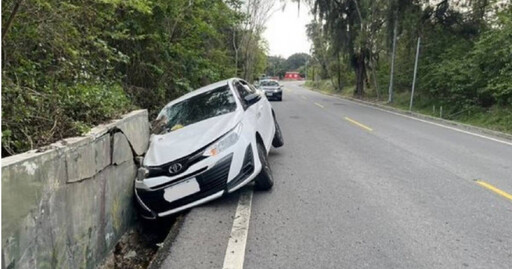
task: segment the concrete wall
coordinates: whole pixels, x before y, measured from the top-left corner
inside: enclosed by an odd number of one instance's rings
[[[2,159],[2,268],[94,268],[112,248],[121,235],[133,224],[135,215],[133,203],[133,184],[136,173],[135,156],[144,154],[148,146],[149,134],[148,111],[140,110],[125,115],[122,119],[94,128],[87,136],[67,139],[51,145],[41,152],[32,151]]]

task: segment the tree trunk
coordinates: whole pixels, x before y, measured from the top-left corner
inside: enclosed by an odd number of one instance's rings
[[[238,77],[238,49],[235,49],[235,63],[234,76],[237,77]]]
[[[337,85],[338,91],[342,91],[343,87],[343,82],[341,77],[342,75],[341,64],[341,60],[339,54],[340,53],[335,54],[337,55]]]
[[[356,84],[355,94],[358,98],[362,98],[364,94],[364,85],[365,81],[366,73],[365,59],[364,52],[361,50],[358,54],[353,57],[356,57],[355,62],[355,66]]]
[[[14,18],[18,12],[20,6],[23,1],[24,0],[19,0],[14,6],[12,11],[2,31],[2,42],[8,31],[14,19]]]
[[[374,85],[375,90],[376,92],[377,100],[380,100],[380,93],[379,86],[377,81],[376,70],[376,66],[375,62],[373,62],[372,67],[372,74]]]
[[[236,30],[234,27],[233,32],[233,48],[235,52],[235,56],[234,75],[236,77],[238,77],[238,54],[239,48],[236,43],[237,43],[236,36]]]

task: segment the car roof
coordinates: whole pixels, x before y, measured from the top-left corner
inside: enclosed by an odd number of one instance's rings
[[[173,100],[165,105],[164,108],[170,106],[174,104],[190,98],[194,96],[198,95],[223,86],[228,85],[234,81],[235,80],[241,80],[238,78],[231,78],[227,79],[210,84],[207,85],[192,91],[178,98]]]
[[[260,83],[266,81],[279,82],[277,80],[273,79],[263,79],[265,80],[261,80]]]

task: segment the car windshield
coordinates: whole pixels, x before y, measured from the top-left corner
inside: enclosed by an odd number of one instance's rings
[[[197,95],[168,107],[165,107],[159,114],[156,124],[162,124],[161,128],[157,128],[154,133],[164,133],[182,128],[188,125],[192,124],[214,117],[232,112],[236,110],[236,103],[233,95],[230,90],[228,84],[210,91]]]
[[[278,82],[274,81],[261,81],[260,86],[279,86]]]

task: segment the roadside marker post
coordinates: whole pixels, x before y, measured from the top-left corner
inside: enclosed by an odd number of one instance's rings
[[[397,19],[395,15],[393,34],[393,42],[392,55],[391,62],[390,79],[388,93],[388,103],[394,102],[393,101],[393,82],[394,68],[396,52],[396,48],[397,30]]]

